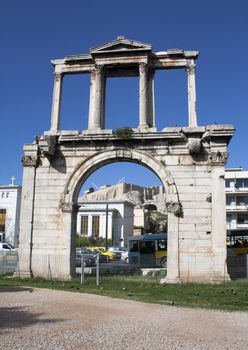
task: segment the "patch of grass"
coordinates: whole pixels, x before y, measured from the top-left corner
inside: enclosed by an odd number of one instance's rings
[[[0,285],[34,287],[60,290],[83,293],[89,293],[123,299],[129,299],[148,303],[152,303],[185,307],[212,309],[230,311],[248,311],[248,279],[229,282],[225,284],[214,285],[210,284],[167,284],[159,285],[159,277],[123,276],[113,276],[103,277],[100,286],[96,286],[95,277],[87,276],[85,284],[81,286],[79,278],[69,281],[49,281],[37,278],[29,279],[8,278],[0,277]]]

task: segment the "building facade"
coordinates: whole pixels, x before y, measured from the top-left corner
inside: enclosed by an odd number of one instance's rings
[[[77,234],[88,237],[91,236],[106,238],[112,240],[114,246],[127,246],[127,236],[133,235],[134,213],[133,204],[125,201],[115,200],[108,201],[91,201],[79,203],[80,206],[77,217]],[[107,223],[106,221],[106,217],[108,217]]]
[[[8,185],[0,185],[0,240],[12,243],[16,246],[18,245],[19,237],[20,208],[21,204],[21,186],[15,185],[12,180],[12,184]]]
[[[226,227],[228,233],[238,233],[240,232],[245,233],[245,230],[248,235],[248,171],[244,171],[240,168],[225,169],[226,196],[226,216],[227,220]]]

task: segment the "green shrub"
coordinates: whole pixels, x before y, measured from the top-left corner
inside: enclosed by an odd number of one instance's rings
[[[82,246],[87,246],[85,247],[91,246],[95,246],[104,247],[106,244],[106,239],[102,237],[93,236],[89,236],[89,237],[77,235],[76,238],[76,245],[77,247]],[[107,241],[108,246],[112,246],[112,241],[113,240],[109,239]]]
[[[132,137],[133,133],[133,132],[132,128],[128,127],[122,127],[124,128],[119,128],[114,131],[113,130],[113,135],[118,138],[128,139]]]

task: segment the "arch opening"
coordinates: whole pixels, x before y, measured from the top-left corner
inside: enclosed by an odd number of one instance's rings
[[[151,221],[145,222],[147,220],[145,211],[142,205],[135,208],[137,210],[136,219],[138,219],[142,216],[143,221],[147,225],[145,229],[139,225],[134,225],[134,206],[132,202],[128,204],[128,200],[124,200],[122,204],[118,202],[122,207],[122,213],[127,214],[126,227],[126,232],[124,229],[124,224],[125,218],[121,217],[120,210],[116,209],[109,201],[100,200],[97,198],[90,203],[90,209],[80,198],[80,190],[84,185],[90,182],[89,178],[94,173],[107,165],[126,162],[145,168],[151,173],[156,180],[156,184],[160,183],[160,193],[163,197],[164,210],[166,210],[166,201],[178,201],[178,196],[176,186],[170,174],[163,164],[155,159],[151,156],[138,151],[123,149],[100,152],[98,154],[83,161],[76,167],[67,184],[64,193],[64,198],[66,202],[72,202],[77,205],[78,210],[67,215],[67,224],[69,216],[71,221],[71,241],[72,253],[71,258],[73,259],[76,243],[82,245],[76,241],[76,236],[75,232],[82,236],[89,236],[94,239],[98,236],[102,236],[103,240],[98,240],[100,245],[107,247],[111,245],[127,247],[128,237],[136,234],[141,235],[145,233],[150,233],[165,232],[165,227],[169,229],[171,213],[168,214],[158,215],[160,222],[155,224],[151,229]],[[89,195],[92,196],[93,190],[89,185],[87,189]],[[114,226],[118,221],[120,230],[115,231]],[[109,217],[112,217],[112,223],[107,224],[106,230],[106,223]],[[152,219],[153,225],[157,218],[153,216],[147,219]],[[85,217],[91,210],[91,219]],[[86,243],[92,245],[93,242],[97,242],[97,240],[89,241]],[[100,217],[99,213],[102,213],[102,220]],[[96,203],[99,208],[94,208]],[[99,209],[97,214],[96,209]]]

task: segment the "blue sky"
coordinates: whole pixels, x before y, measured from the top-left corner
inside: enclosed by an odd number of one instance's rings
[[[89,48],[113,40],[119,35],[123,35],[127,38],[151,43],[155,52],[172,48],[181,48],[187,50],[199,50],[200,54],[197,63],[196,85],[197,89],[197,112],[199,125],[218,123],[229,123],[234,125],[237,131],[229,147],[230,154],[228,167],[242,166],[248,168],[247,152],[248,148],[247,128],[248,124],[248,45],[247,41],[248,31],[248,2],[244,0],[200,0],[174,1],[160,0],[151,2],[128,0],[124,2],[112,1],[95,1],[91,3],[80,0],[67,1],[61,0],[0,0],[0,61],[1,65],[0,86],[0,116],[1,120],[0,155],[0,184],[9,183],[12,175],[16,175],[17,183],[21,183],[22,175],[21,159],[23,143],[32,143],[35,135],[40,135],[50,127],[50,119],[53,82],[53,68],[49,60],[69,55],[87,53]],[[167,72],[163,71],[156,74],[155,83],[156,113],[158,130],[168,126],[187,125],[187,97],[186,76],[183,70]],[[109,79],[107,90],[107,127],[114,129],[128,125],[134,127],[138,125],[138,78],[127,78],[125,79]],[[65,76],[62,105],[62,128],[83,130],[87,124],[89,89],[89,78],[85,76]],[[157,178],[151,173],[138,171],[134,166],[123,165],[114,164],[99,170],[88,181],[87,187],[92,181],[99,186],[105,183],[117,183],[120,178],[125,177],[126,181],[147,185],[158,184]],[[144,180],[140,183],[141,173]]]

